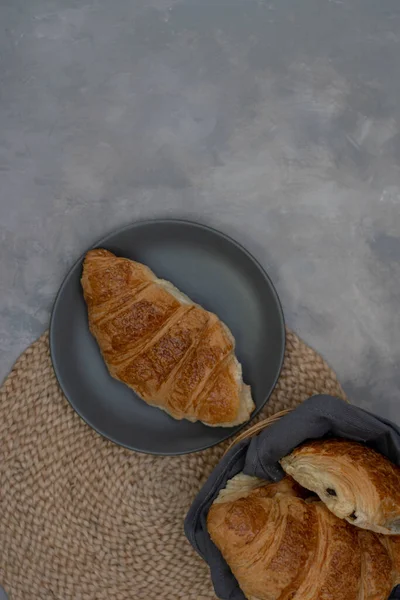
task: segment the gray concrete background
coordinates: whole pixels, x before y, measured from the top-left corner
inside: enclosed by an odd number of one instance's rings
[[[107,0],[4,0],[0,1],[0,302],[0,375],[5,376],[17,355],[47,327],[53,298],[70,265],[92,242],[117,227],[142,218],[173,216],[206,222],[237,238],[265,265],[278,289],[289,325],[329,360],[354,402],[400,422],[399,386],[400,334],[400,1],[394,0]]]

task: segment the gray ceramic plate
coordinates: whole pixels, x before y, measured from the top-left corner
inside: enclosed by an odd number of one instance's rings
[[[236,339],[238,360],[242,363],[245,383],[250,383],[256,407],[253,416],[263,407],[275,385],[283,362],[285,335],[283,314],[277,294],[267,274],[252,256],[235,241],[213,229],[191,222],[175,220],[157,220],[135,223],[104,238],[94,247],[103,247],[117,254],[146,264],[161,278],[169,280],[195,301],[216,314],[228,325]],[[50,327],[50,345],[53,364],[60,386],[76,412],[94,429],[114,442],[134,450],[156,454],[178,454],[198,451],[218,443],[237,432],[239,428],[211,428],[199,423],[175,420],[159,409],[149,406],[134,394],[132,390],[109,375],[96,342],[89,332],[86,307],[80,284],[83,256],[70,271],[61,287],[54,305]]]

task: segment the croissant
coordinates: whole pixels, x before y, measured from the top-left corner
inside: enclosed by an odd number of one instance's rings
[[[308,492],[300,488],[288,477],[273,485],[257,479],[240,474],[231,480],[212,505],[207,516],[207,525],[211,538],[222,554],[248,600],[385,600],[395,585],[400,581],[397,545],[391,546],[385,541],[395,539],[354,527],[332,514],[321,501],[307,498]]]
[[[297,448],[288,456],[281,460],[281,464],[286,473],[290,475],[301,485],[317,494],[320,498],[335,515],[359,527],[385,534],[400,534],[400,468],[392,463],[387,458],[368,447],[356,442],[340,439],[328,439],[306,443]]]
[[[100,347],[104,359],[111,375],[133,389],[143,400],[164,410],[176,419],[200,420],[208,425],[230,427],[247,421],[254,408],[250,387],[243,383],[241,366],[234,354],[235,342],[230,330],[216,316],[197,305],[168,282],[157,278],[149,268],[131,260],[117,257],[107,250],[97,249],[88,252],[85,257],[81,282],[88,309],[89,326]]]

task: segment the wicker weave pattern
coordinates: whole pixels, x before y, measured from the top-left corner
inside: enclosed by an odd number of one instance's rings
[[[229,442],[197,454],[175,457],[155,457],[131,452],[112,444],[95,433],[75,414],[58,387],[49,356],[48,338],[46,333],[19,358],[0,392],[0,581],[13,600],[178,600],[211,600],[215,598],[206,565],[199,559],[185,539],[182,526],[184,516],[194,496],[224,452]],[[292,332],[287,332],[287,345],[284,366],[277,386],[260,419],[282,410],[294,407],[308,396],[318,392],[344,396],[335,375],[319,355],[308,347]]]

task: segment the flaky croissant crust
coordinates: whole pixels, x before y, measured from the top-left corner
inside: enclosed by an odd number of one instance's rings
[[[334,514],[359,527],[387,535],[400,533],[400,469],[381,454],[362,444],[344,439],[326,439],[306,443],[298,447],[288,456],[282,459],[281,463],[284,470],[303,486],[315,492]]]
[[[148,267],[134,261],[118,257],[103,248],[89,251],[85,257],[81,281],[88,310],[89,326],[100,347],[103,357],[112,376],[130,386],[143,400],[164,410],[177,419],[199,420],[211,426],[233,426],[248,420],[254,407],[249,386],[243,384],[241,367],[234,353],[235,341],[228,328],[214,315],[194,303],[169,282],[158,279]]]
[[[207,520],[209,533],[230,567],[246,597],[251,600],[385,600],[395,585],[400,582],[400,539],[393,536],[384,536],[354,527],[334,516],[321,501],[309,497],[309,493],[288,477],[275,485],[241,474],[230,481],[210,508]]]

